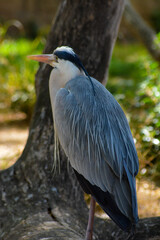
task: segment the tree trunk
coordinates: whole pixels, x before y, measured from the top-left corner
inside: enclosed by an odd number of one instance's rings
[[[87,217],[88,211],[84,200],[82,191],[71,168],[67,163],[67,159],[61,149],[61,171],[53,176],[52,168],[54,153],[54,138],[53,123],[48,88],[48,80],[51,68],[41,63],[38,73],[36,75],[36,86],[37,100],[30,128],[28,140],[22,155],[15,165],[6,170],[0,172],[0,190],[1,194],[0,201],[0,223],[1,231],[0,235],[2,240],[22,240],[51,239],[55,240],[66,239],[84,239],[85,232],[87,224]],[[124,0],[103,0],[99,1],[85,0],[78,1],[72,0],[64,0],[61,5],[54,24],[52,27],[44,53],[51,53],[57,46],[64,45],[68,45],[73,47],[75,51],[79,54],[86,68],[90,74],[101,81],[105,78],[114,44],[117,34],[119,24],[124,6]],[[117,228],[114,223],[109,221],[105,222],[97,218],[95,222],[95,228],[94,239],[124,239],[126,235]],[[143,226],[143,231],[140,229],[140,235],[146,228],[148,233],[154,228],[151,223],[148,230],[145,220],[141,223]],[[159,224],[159,218],[154,222]],[[138,238],[141,239],[149,239],[147,238]]]

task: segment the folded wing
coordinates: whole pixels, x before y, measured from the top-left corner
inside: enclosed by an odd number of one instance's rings
[[[116,223],[124,230],[132,224],[130,223],[136,223],[138,220],[135,178],[138,172],[138,159],[132,135],[126,118],[120,106],[111,94],[99,82],[92,78],[95,92],[87,78],[82,76],[78,79],[73,79],[66,84],[65,88],[60,89],[56,96],[54,118],[56,131],[60,142],[82,186],[85,190],[85,184],[88,182],[90,186],[88,191],[93,195],[101,206]],[[124,224],[121,224],[121,219],[125,219]]]

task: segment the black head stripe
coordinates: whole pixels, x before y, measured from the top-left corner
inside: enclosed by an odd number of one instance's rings
[[[71,62],[77,66],[81,71],[82,69],[90,81],[93,89],[94,94],[95,94],[94,87],[91,79],[88,73],[84,67],[78,56],[73,52],[75,51],[63,51],[58,49],[54,51],[54,54],[60,59],[67,60]]]
[[[67,60],[71,62],[77,66],[81,71],[82,68],[82,64],[79,58],[74,52],[70,52],[66,51],[55,50],[54,53],[59,59]]]

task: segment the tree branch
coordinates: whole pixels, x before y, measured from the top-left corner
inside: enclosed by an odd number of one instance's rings
[[[130,0],[125,0],[126,6],[125,5],[125,10],[124,12],[125,18],[131,26],[135,29],[143,43],[151,55],[156,61],[160,62],[160,46],[157,45],[155,41],[157,38],[155,31],[150,27],[149,26],[142,18],[134,8],[131,3]]]

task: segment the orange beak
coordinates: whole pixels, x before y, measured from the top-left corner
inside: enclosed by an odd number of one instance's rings
[[[47,64],[51,64],[51,62],[56,62],[55,56],[52,54],[43,54],[39,55],[31,55],[27,56],[28,58],[36,61],[43,62]]]

